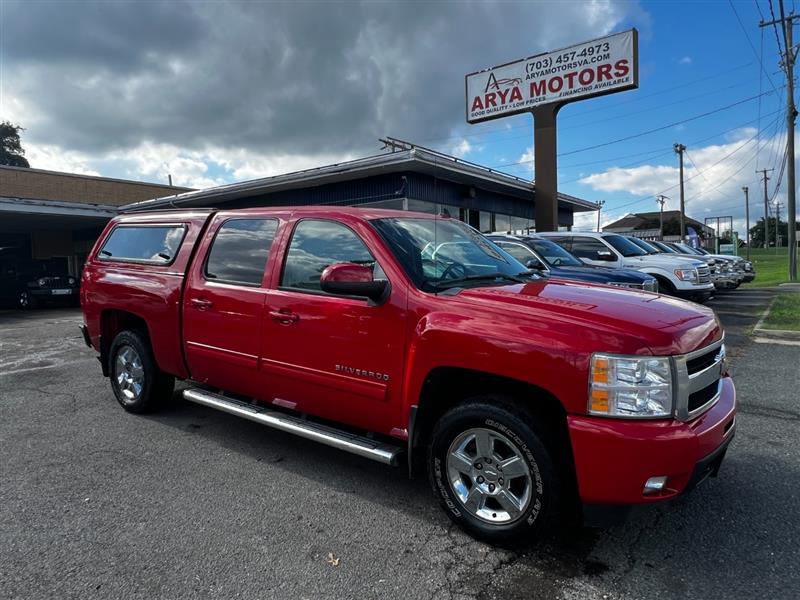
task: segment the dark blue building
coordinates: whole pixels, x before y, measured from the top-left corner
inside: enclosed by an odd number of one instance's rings
[[[123,206],[122,210],[145,210],[154,208],[215,207],[228,209],[267,206],[313,205],[358,205],[435,213],[448,212],[484,232],[526,231],[534,228],[536,189],[532,182],[424,148],[415,147],[408,149],[303,171],[174,195]],[[560,227],[571,228],[574,213],[598,210],[595,203],[559,193],[558,221]]]

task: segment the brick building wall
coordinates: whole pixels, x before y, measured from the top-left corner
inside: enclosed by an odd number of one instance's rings
[[[189,188],[76,174],[64,173],[35,169],[0,166],[0,197],[87,203],[114,206],[176,194],[189,190]]]

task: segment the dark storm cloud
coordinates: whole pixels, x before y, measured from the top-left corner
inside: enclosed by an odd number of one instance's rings
[[[467,72],[604,33],[618,24],[626,9],[595,2],[591,6],[572,2],[525,4],[418,2],[369,3],[299,2],[284,3],[30,2],[5,4],[4,94],[14,96],[34,121],[26,124],[30,141],[96,154],[148,142],[167,143],[188,149],[244,147],[260,153],[362,152],[376,148],[376,136],[387,134],[420,140],[446,136],[464,124],[463,76]]]

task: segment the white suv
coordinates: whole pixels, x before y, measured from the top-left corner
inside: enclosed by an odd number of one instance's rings
[[[638,246],[620,234],[608,233],[569,232],[538,232],[537,235],[551,239],[588,264],[613,268],[635,269],[651,275],[658,280],[660,292],[702,302],[709,298],[714,290],[709,267],[704,261],[668,255],[650,255]]]

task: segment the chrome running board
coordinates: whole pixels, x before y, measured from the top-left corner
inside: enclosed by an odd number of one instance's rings
[[[183,391],[183,396],[186,400],[218,410],[342,450],[389,465],[396,465],[400,454],[405,450],[399,446],[394,446],[324,425],[312,422],[268,408],[262,405],[251,404],[198,389],[187,389]]]

